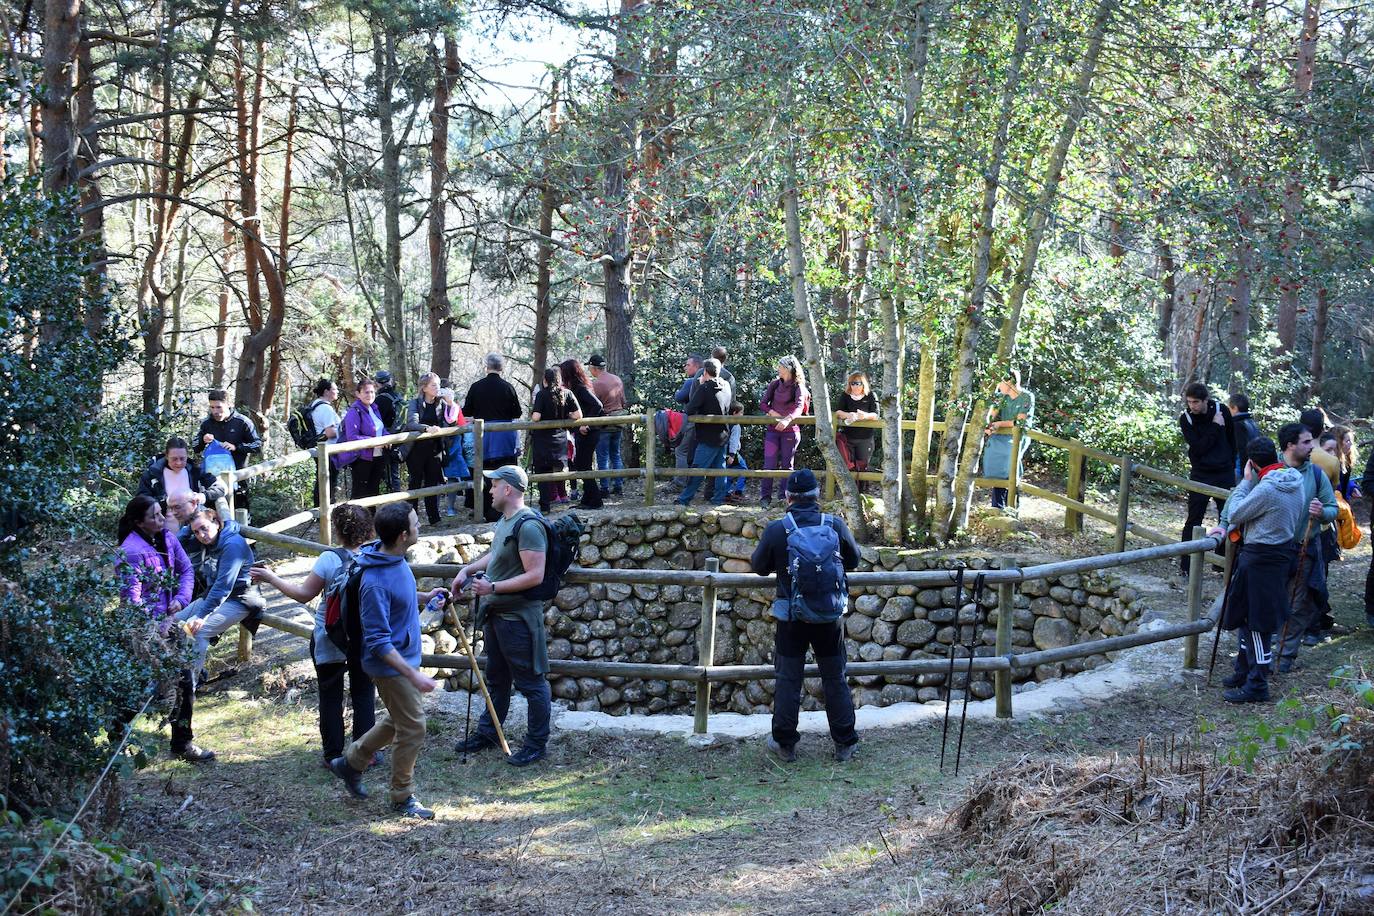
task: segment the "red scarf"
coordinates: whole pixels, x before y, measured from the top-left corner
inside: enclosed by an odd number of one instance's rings
[[[1275,463],[1259,470],[1259,479],[1261,479],[1270,472],[1285,467],[1284,463]]]

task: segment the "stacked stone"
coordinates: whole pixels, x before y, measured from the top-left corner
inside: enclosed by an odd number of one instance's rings
[[[987,587],[976,606],[971,591],[977,571],[995,568],[997,559],[986,555],[953,556],[922,551],[864,547],[859,571],[967,568],[964,591],[957,605],[953,581],[940,587],[884,586],[855,590],[851,612],[843,621],[850,660],[945,659],[953,648],[956,658],[991,656],[995,650],[998,611],[995,587]],[[675,585],[595,584],[566,585],[551,604],[546,615],[550,659],[612,660],[639,663],[696,664],[702,589]],[[743,508],[701,513],[657,506],[591,519],[576,560],[582,567],[629,569],[703,569],[708,556],[719,558],[723,572],[749,572],[748,562],[763,526],[775,516]],[[1022,583],[1016,596],[1012,625],[1013,652],[1054,648],[1130,631],[1139,615],[1135,592],[1110,575],[1084,574]],[[550,679],[555,699],[572,708],[621,714],[689,711],[695,699],[695,682],[556,676]],[[759,665],[771,662],[774,630],[771,589],[720,589],[717,601],[716,664]],[[870,675],[853,678],[855,701],[861,705],[885,706],[900,702],[944,702],[947,675],[934,673],[905,678]],[[715,685],[712,708],[750,714],[771,711],[772,681]],[[490,534],[436,539],[413,550],[415,562],[466,562],[488,547]],[[1023,685],[1088,670],[1107,662],[1098,655],[1014,672],[1013,681]],[[975,671],[970,683],[957,661],[952,696],[992,697],[992,673]],[[452,620],[424,620],[426,651],[443,651],[453,643]],[[818,677],[805,680],[803,708],[819,710],[822,691]],[[454,689],[470,687],[467,671],[444,671]]]

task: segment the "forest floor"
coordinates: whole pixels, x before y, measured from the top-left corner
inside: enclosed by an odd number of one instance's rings
[[[1007,721],[969,718],[959,776],[939,770],[941,723],[868,730],[855,760],[836,765],[824,736],[803,735],[798,763],[785,767],[768,754],[759,739],[692,745],[681,737],[555,731],[548,759],[526,770],[512,769],[492,752],[462,761],[452,749],[465,725],[458,714],[436,707],[417,773],[421,798],[438,812],[432,823],[396,819],[385,810],[385,773],[369,775],[372,800],[353,803],[319,763],[313,680],[299,639],[260,638],[254,663],[213,684],[196,703],[197,740],[219,752],[219,761],[203,768],[163,758],[127,781],[124,834],[163,862],[192,868],[226,897],[268,912],[501,913],[977,912],[1016,874],[968,836],[968,799],[1037,768],[1109,767],[1143,752],[1153,762],[1183,746],[1206,767],[1252,736],[1258,721],[1283,723],[1299,713],[1276,706],[1230,707],[1198,674],[1181,672],[1181,642],[1139,649],[1156,677],[1125,692]],[[1335,617],[1352,632],[1303,652],[1301,668],[1275,682],[1276,694],[1299,699],[1304,710],[1333,697],[1329,674],[1340,666],[1374,667],[1374,631],[1365,627],[1361,592],[1371,553],[1367,542],[1331,570]],[[1084,535],[1065,537],[1060,508],[1028,498],[1021,507],[1018,530],[1005,534],[974,525],[974,534],[1000,539],[1007,552],[1083,555],[1111,550],[1110,534],[1090,521]],[[1173,620],[1183,613],[1184,595],[1171,563],[1129,570],[1148,607]],[[1108,912],[1164,912],[1171,902],[1139,891],[1149,880],[1127,869],[1120,877],[1139,892]],[[1177,528],[1181,500],[1149,499],[1132,516],[1163,530]],[[1086,853],[1066,831],[1057,854],[1063,862]],[[1055,912],[1103,912],[1100,901],[1077,908],[1065,891]],[[1171,905],[1184,913],[1205,908],[1177,888]],[[1285,902],[1299,911],[1321,875]],[[154,723],[146,722],[144,738],[150,746],[166,746]],[[1221,577],[1209,573],[1205,589],[1214,595]],[[1038,911],[1018,903],[996,912]],[[1201,658],[1209,657],[1211,638],[1202,637]],[[1228,668],[1226,641],[1217,667]],[[221,664],[233,647],[217,649]]]

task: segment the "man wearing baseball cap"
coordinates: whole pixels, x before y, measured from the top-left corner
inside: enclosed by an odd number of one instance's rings
[[[482,599],[474,624],[483,628],[487,659],[485,677],[497,717],[504,724],[509,707],[512,685],[525,697],[528,705],[528,724],[524,745],[507,760],[512,766],[523,767],[545,757],[551,714],[551,691],[547,680],[548,664],[543,601],[521,594],[543,582],[549,544],[545,524],[523,503],[529,480],[521,467],[511,464],[482,472],[490,482],[492,506],[501,515],[494,528],[491,548],[479,558],[461,569],[452,583],[455,592],[468,588]],[[458,746],[459,752],[474,752],[497,746],[498,740],[490,712],[483,710],[476,733]]]
[[[767,526],[751,559],[752,570],[759,575],[776,574],[776,595],[771,612],[777,622],[774,653],[775,685],[772,731],[766,747],[784,762],[795,762],[801,689],[807,648],[813,652],[822,677],[825,708],[836,759],[843,762],[851,759],[859,742],[853,700],[845,676],[846,651],[841,617],[825,622],[807,622],[797,618],[789,559],[789,539],[806,529],[826,525],[833,528],[842,569],[850,572],[858,566],[859,548],[843,518],[822,513],[818,504],[819,486],[812,471],[803,467],[791,473],[786,483],[787,514]],[[848,600],[836,592],[836,602]]]

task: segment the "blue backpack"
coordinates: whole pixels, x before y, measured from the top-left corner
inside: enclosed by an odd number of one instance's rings
[[[789,512],[783,519],[787,537],[788,570],[792,583],[789,614],[791,620],[807,623],[829,623],[837,620],[846,613],[848,606],[847,576],[842,562],[838,532],[828,514],[822,514],[820,525],[799,527]]]

